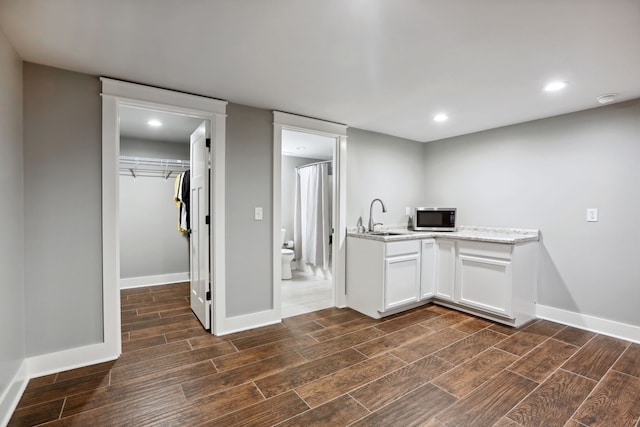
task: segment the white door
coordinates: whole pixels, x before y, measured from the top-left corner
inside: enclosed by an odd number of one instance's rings
[[[209,244],[210,232],[207,218],[209,214],[209,151],[206,146],[207,130],[207,123],[203,122],[190,137],[190,148],[191,171],[190,184],[191,188],[190,195],[190,246],[191,250],[190,267],[191,292],[190,296],[191,308],[205,329],[211,330],[211,312],[209,264]]]

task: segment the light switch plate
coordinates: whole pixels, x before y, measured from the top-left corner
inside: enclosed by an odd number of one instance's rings
[[[263,220],[263,208],[259,207],[255,207],[254,215],[254,219],[257,221],[259,221]]]
[[[596,208],[588,208],[587,211],[587,222],[597,222],[598,220],[598,209]]]

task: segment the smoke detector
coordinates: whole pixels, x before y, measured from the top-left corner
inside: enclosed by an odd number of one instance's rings
[[[614,101],[617,95],[618,94],[612,93],[610,94],[606,94],[599,96],[596,98],[599,103],[604,105],[610,103]]]

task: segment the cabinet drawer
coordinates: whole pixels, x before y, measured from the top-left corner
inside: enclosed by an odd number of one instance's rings
[[[420,252],[420,240],[409,240],[411,241],[389,242],[385,244],[385,257],[418,253]]]
[[[513,245],[509,244],[468,241],[462,241],[458,243],[458,250],[461,255],[466,255],[501,259],[510,260],[512,256]]]

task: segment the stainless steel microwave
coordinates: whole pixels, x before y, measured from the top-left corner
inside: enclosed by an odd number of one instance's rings
[[[456,208],[418,207],[414,209],[413,222],[413,229],[416,231],[456,231]]]

